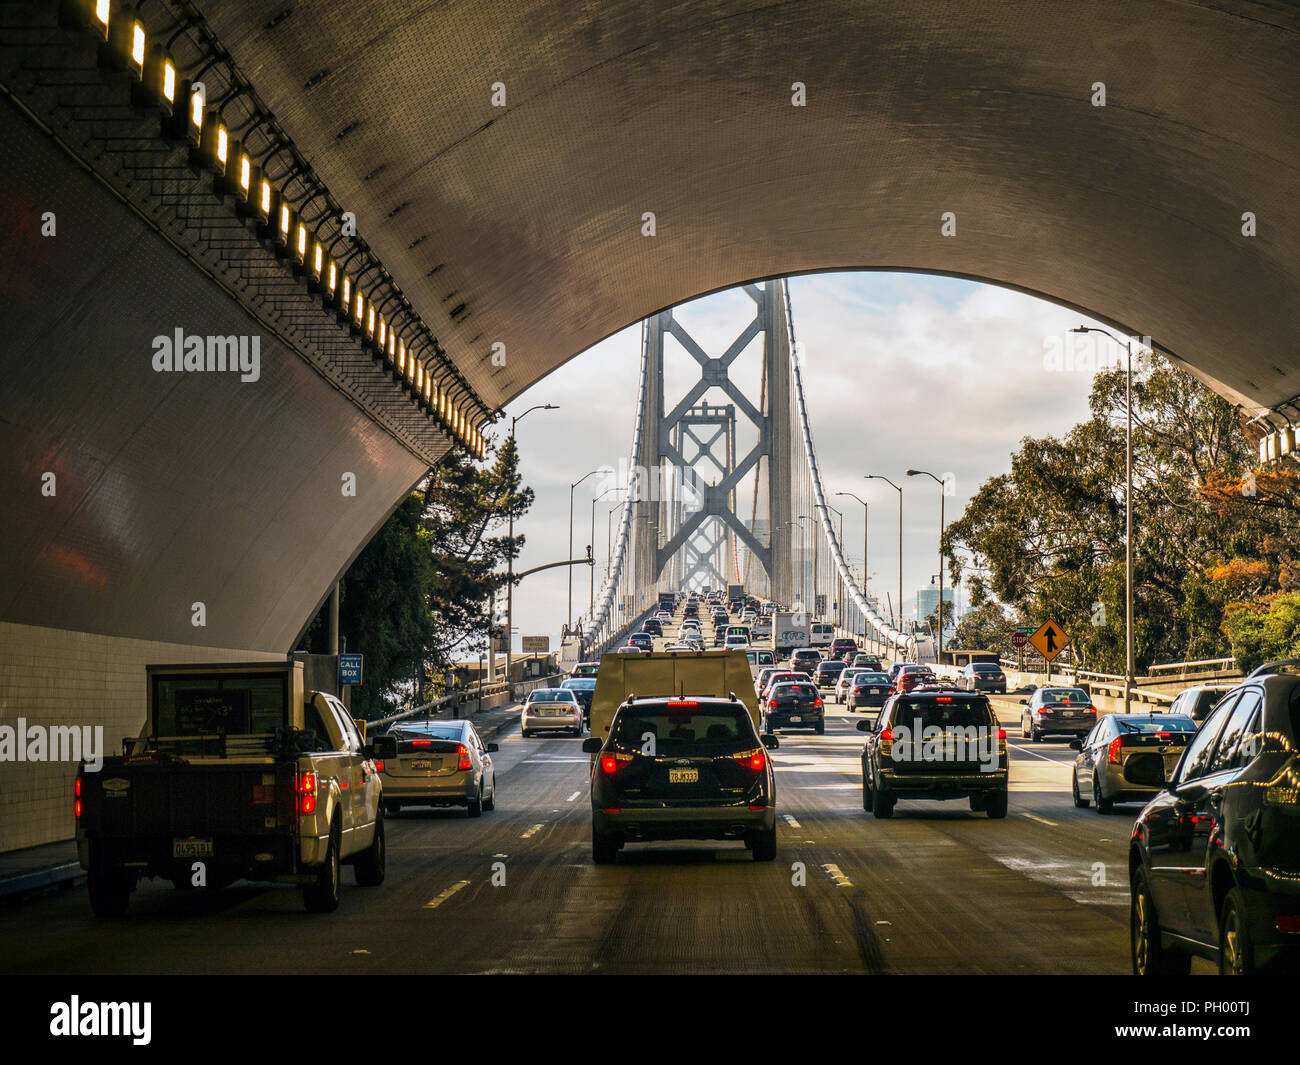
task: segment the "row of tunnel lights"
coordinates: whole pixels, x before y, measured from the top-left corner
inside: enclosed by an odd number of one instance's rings
[[[151,103],[163,109],[163,134],[192,143],[191,164],[216,171],[214,190],[221,196],[233,195],[237,214],[257,218],[259,235],[274,239],[277,255],[293,258],[295,272],[308,273],[308,290],[322,295],[324,304],[364,342],[377,360],[386,360],[396,378],[410,389],[417,403],[435,415],[463,445],[479,458],[486,456],[486,439],[473,423],[463,404],[459,404],[433,378],[367,296],[339,266],[229,132],[217,113],[206,106],[205,94],[188,80],[179,82],[174,62],[160,44],[147,49],[147,30],[131,7],[110,13],[111,0],[63,1],[60,18],[96,32],[107,47],[110,61],[131,71],[137,102]]]

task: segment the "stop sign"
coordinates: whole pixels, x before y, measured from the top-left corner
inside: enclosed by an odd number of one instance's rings
[[[1013,633],[1011,640],[1014,647],[1018,649],[1022,648],[1028,643],[1028,638],[1024,633],[1016,631],[1018,632]]]

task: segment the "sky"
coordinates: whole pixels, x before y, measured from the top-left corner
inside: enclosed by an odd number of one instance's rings
[[[869,558],[872,591],[898,595],[898,495],[886,483],[863,479],[866,473],[884,474],[903,488],[903,609],[910,618],[916,591],[938,570],[938,484],[903,474],[908,467],[951,476],[955,494],[945,499],[945,521],[958,517],[983,481],[1006,471],[1022,437],[1061,434],[1087,417],[1091,367],[1111,356],[1106,339],[1069,334],[1073,326],[1103,324],[1042,300],[991,285],[934,275],[866,272],[808,275],[789,280],[795,332],[804,352],[804,382],[812,434],[829,503],[842,509],[845,551],[856,569],[862,555],[863,507],[836,491],[855,492],[869,504]],[[590,470],[628,462],[640,361],[640,323],[636,323],[569,361],[507,406],[500,427],[535,404],[556,403],[560,410],[535,410],[517,424],[522,478],[537,494],[531,511],[515,527],[527,538],[515,571],[568,557],[569,485]],[[521,635],[550,635],[553,650],[568,613],[569,571],[559,568],[525,578],[514,591],[515,650]],[[711,356],[719,356],[752,315],[752,300],[733,289],[678,307],[677,316]],[[573,557],[581,557],[590,539],[593,487],[604,488],[598,475],[579,485],[574,494]],[[595,591],[601,588],[615,491],[595,503]],[[670,405],[698,375],[693,361],[678,351],[665,365],[665,394]],[[738,359],[731,375],[750,397],[758,398],[758,341]],[[590,592],[590,569],[573,568],[573,618],[586,611]],[[738,431],[740,454],[753,443]]]

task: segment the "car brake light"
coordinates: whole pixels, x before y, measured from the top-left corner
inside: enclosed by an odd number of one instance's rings
[[[665,703],[666,708],[674,709],[694,707],[698,707],[698,702],[694,700],[670,700]]]
[[[1161,740],[1167,740],[1171,739],[1171,733],[1167,732],[1156,732],[1156,737]]]
[[[306,772],[298,775],[296,783],[296,789],[298,793],[298,813],[305,815],[314,813],[316,808],[316,798],[317,778],[315,772]]]
[[[410,745],[420,747],[431,746],[433,740],[427,739],[418,739],[409,741]]]
[[[1286,933],[1300,933],[1300,916],[1292,915],[1279,915],[1275,917],[1275,925],[1278,931]]]
[[[1084,709],[1086,713],[1094,714],[1098,713],[1095,707],[1090,705]]]
[[[1005,741],[1007,736],[1006,730],[999,727],[998,732],[998,741]]]
[[[383,760],[375,760],[374,764],[376,772],[382,773],[386,772],[385,763]]]
[[[746,765],[751,771],[760,772],[765,768],[766,762],[765,749],[761,747],[737,753],[732,756],[736,761]]]
[[[80,775],[75,779],[74,792],[75,797],[80,798],[82,791],[82,779]]]
[[[769,708],[773,709],[777,709],[777,702],[775,698],[769,699]]]
[[[819,697],[815,700],[814,707],[817,708],[823,708],[823,700]]]
[[[633,755],[629,753],[613,752],[602,756],[600,760],[601,769],[607,775],[613,775],[621,767],[631,762]]]
[[[892,729],[887,728],[882,730],[879,737],[882,742],[892,742],[893,738]]]
[[[1110,744],[1108,748],[1108,763],[1113,764],[1118,764],[1120,751],[1123,746],[1123,737],[1116,737]]]
[[[470,770],[472,767],[467,746],[461,743],[458,747],[459,762],[458,760],[458,771]]]
[[[952,702],[953,700],[951,696],[935,696],[936,702]]]

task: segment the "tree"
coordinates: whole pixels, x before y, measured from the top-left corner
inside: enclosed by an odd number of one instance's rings
[[[995,651],[1000,654],[1011,654],[1015,650],[1011,640],[1020,622],[1014,618],[999,604],[990,599],[986,599],[967,614],[957,623],[951,643],[954,649]]]
[[[1251,469],[1258,441],[1231,404],[1161,357],[1145,355],[1145,369],[1134,378],[1133,522],[1135,666],[1139,671],[1151,662],[1223,656],[1230,646],[1224,626],[1230,605],[1300,584],[1300,477],[1288,470],[1258,471]],[[1025,438],[1012,456],[1010,471],[986,480],[962,516],[945,533],[944,548],[955,576],[960,553],[970,553],[985,574],[978,586],[1033,620],[1054,619],[1069,631],[1079,661],[1101,671],[1117,673],[1125,669],[1124,598],[1125,375],[1121,369],[1097,374],[1090,397],[1090,417],[1060,437]]]
[[[428,679],[450,668],[456,655],[476,654],[486,648],[491,603],[506,582],[505,560],[517,556],[525,538],[500,534],[512,515],[516,521],[527,512],[534,498],[532,490],[521,486],[514,438],[507,438],[491,455],[488,463],[478,463],[461,450],[452,450],[398,506],[343,577],[339,626],[349,649],[366,654],[365,685],[352,690],[352,709],[359,716],[373,719],[393,713],[402,704],[426,697]],[[326,626],[322,611],[309,628],[302,644],[313,651],[325,651]]]

